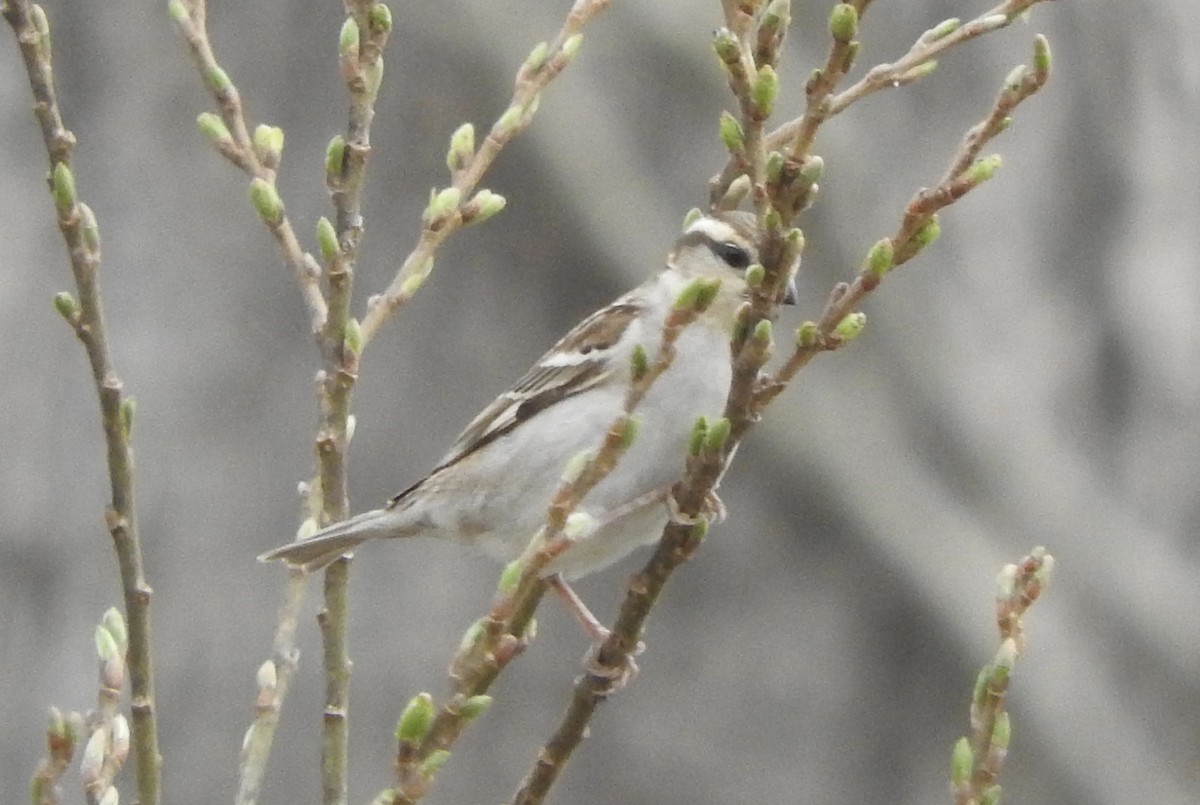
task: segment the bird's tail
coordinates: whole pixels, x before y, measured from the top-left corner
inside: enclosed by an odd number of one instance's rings
[[[327,566],[351,551],[361,543],[369,539],[397,535],[394,523],[389,523],[386,515],[390,514],[390,510],[378,509],[360,514],[332,525],[307,538],[271,550],[259,556],[258,561],[265,562],[280,560],[292,567],[314,572]]]

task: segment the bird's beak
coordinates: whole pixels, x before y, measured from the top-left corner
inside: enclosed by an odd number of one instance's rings
[[[783,301],[783,304],[788,305],[796,305],[798,302],[798,293],[796,283],[794,278],[788,280]]]

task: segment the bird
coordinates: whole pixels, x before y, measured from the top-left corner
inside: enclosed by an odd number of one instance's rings
[[[516,383],[473,418],[432,472],[379,507],[262,554],[259,561],[279,560],[310,572],[319,570],[371,539],[429,536],[472,545],[504,563],[520,557],[546,520],[548,507],[572,458],[599,446],[612,421],[622,413],[635,349],[654,357],[661,342],[664,323],[682,291],[697,278],[721,280],[714,301],[677,337],[675,358],[648,391],[635,412],[640,421],[636,438],[613,470],[582,499],[578,510],[591,525],[544,568],[543,576],[569,590],[565,583],[603,568],[659,537],[669,517],[669,489],[683,474],[688,442],[697,418],[721,415],[731,380],[731,335],[740,309],[749,297],[746,269],[758,262],[759,229],[755,215],[742,211],[723,211],[695,217],[684,229],[662,268],[639,286],[582,320],[550,349]],[[795,282],[789,277],[785,303],[795,303]]]

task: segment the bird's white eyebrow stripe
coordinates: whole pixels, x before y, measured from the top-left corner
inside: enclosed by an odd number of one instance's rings
[[[741,234],[732,226],[722,221],[709,217],[700,217],[687,228],[684,235],[699,234],[706,236],[719,243],[731,241],[741,243],[744,239]]]

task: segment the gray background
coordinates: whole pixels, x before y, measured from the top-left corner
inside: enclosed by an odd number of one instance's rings
[[[870,243],[892,230],[911,191],[936,179],[962,131],[978,117],[1037,30],[1050,34],[1058,73],[997,144],[1006,165],[994,182],[943,216],[943,240],[868,302],[869,330],[850,350],[816,361],[744,448],[722,494],[732,515],[673,582],[650,623],[640,679],[603,708],[554,797],[559,803],[943,802],[950,744],[965,728],[969,684],[995,645],[990,613],[995,571],[1041,542],[1057,555],[1061,573],[1029,619],[1030,647],[1015,676],[1008,803],[1192,802],[1200,770],[1195,487],[1200,454],[1196,131],[1200,130],[1197,4],[1179,0],[1146,8],[1062,2],[1039,8],[1032,21],[950,55],[925,85],[872,98],[821,132],[825,192],[808,218],[800,316],[814,316],[830,283],[848,276]],[[253,672],[267,652],[282,575],[252,557],[294,533],[297,482],[312,472],[315,355],[295,286],[245,200],[245,179],[209,151],[192,122],[209,104],[160,3],[49,4],[64,111],[78,137],[78,185],[100,218],[106,251],[103,283],[118,368],[139,403],[136,437],[146,566],[153,587],[165,785],[172,803],[227,801],[253,695]],[[546,95],[534,127],[503,155],[486,185],[510,199],[501,219],[453,239],[420,299],[371,346],[355,400],[359,423],[351,465],[355,509],[369,508],[421,476],[464,424],[567,327],[659,266],[686,209],[703,202],[705,181],[723,161],[714,121],[729,100],[708,47],[718,3],[618,3],[589,29],[577,62]],[[116,600],[116,569],[100,519],[106,492],[99,428],[81,350],[49,304],[70,278],[43,184],[44,160],[15,46],[6,30],[0,55],[0,342],[5,346],[0,385],[0,679],[8,699],[0,756],[0,800],[19,801],[38,755],[45,706],[86,708],[94,699],[93,623]],[[413,239],[429,186],[444,183],[447,135],[465,119],[485,128],[505,106],[513,70],[536,41],[553,35],[567,2],[465,1],[399,4],[376,125],[358,303],[385,284]],[[488,603],[498,569],[464,548],[416,541],[365,548],[353,578],[353,801],[365,801],[388,782],[395,714],[413,692],[443,689],[444,666],[463,629]],[[304,237],[328,206],[319,165],[326,140],[344,125],[344,101],[333,58],[341,4],[216,3],[210,12],[215,44],[252,114],[287,131],[281,190]],[[585,641],[557,606],[545,607],[538,641],[494,690],[498,705],[461,743],[432,796],[435,802],[499,802],[509,797],[563,708]],[[285,713],[267,800],[316,801],[320,676],[313,593],[301,628],[302,668]],[[897,56],[920,31],[947,16],[979,13],[982,2],[876,2],[863,28],[864,65]],[[798,110],[802,78],[823,55],[824,4],[798,3],[779,108]],[[601,615],[610,616],[632,562],[584,581],[580,589]]]

